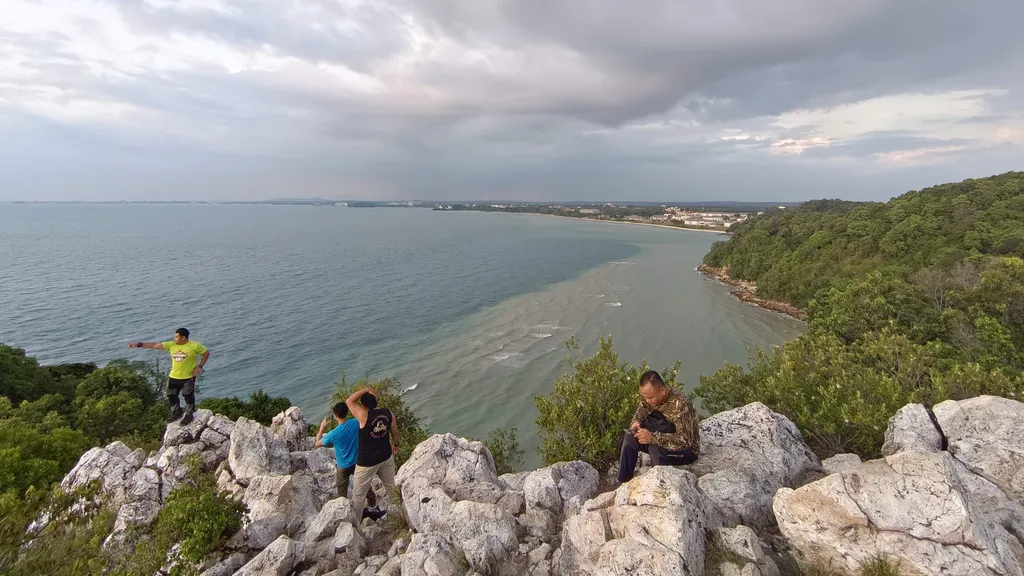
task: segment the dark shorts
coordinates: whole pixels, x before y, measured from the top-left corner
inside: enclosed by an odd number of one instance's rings
[[[179,394],[188,395],[194,393],[195,383],[195,378],[182,379],[170,378],[169,376],[167,384],[167,393],[170,395],[175,395]]]

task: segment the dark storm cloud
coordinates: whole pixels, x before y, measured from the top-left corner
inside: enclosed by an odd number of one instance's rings
[[[725,195],[736,198],[803,198],[821,195],[820,179],[842,180],[835,192],[863,198],[873,186],[880,197],[932,175],[960,178],[1013,168],[1024,141],[1024,39],[1018,30],[1024,7],[1018,0],[843,0],[722,0],[656,0],[642,4],[572,0],[455,0],[368,2],[357,0],[98,0],[89,5],[62,0],[13,0],[15,19],[0,26],[0,103],[0,199],[32,195],[145,197],[149,173],[163,195],[168,180],[190,183],[183,196],[234,198],[321,194],[356,197],[673,199]]]

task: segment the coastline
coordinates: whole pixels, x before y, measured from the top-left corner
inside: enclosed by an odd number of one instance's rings
[[[702,264],[697,267],[697,271],[704,275],[712,277],[722,283],[735,288],[735,290],[731,290],[731,294],[741,301],[752,304],[765,309],[780,313],[801,321],[806,322],[808,316],[804,311],[789,303],[762,298],[756,295],[757,287],[754,282],[739,280],[730,277],[726,268],[716,268]]]
[[[564,216],[555,214],[549,214],[522,212],[513,212],[508,214],[519,215],[546,216],[577,221],[588,221],[602,223],[636,225],[647,226],[684,231],[700,232],[705,233],[712,233],[729,237],[730,233],[726,230],[720,230],[704,228],[695,228],[658,224],[646,222],[622,221],[592,218]]]

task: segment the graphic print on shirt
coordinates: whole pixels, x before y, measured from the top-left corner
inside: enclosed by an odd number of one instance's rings
[[[171,357],[174,362],[182,362],[187,359],[188,355],[184,350],[179,350],[171,354]]]
[[[371,423],[369,433],[371,438],[376,439],[384,438],[387,434],[389,429],[389,420],[387,415],[382,414],[375,417]]]

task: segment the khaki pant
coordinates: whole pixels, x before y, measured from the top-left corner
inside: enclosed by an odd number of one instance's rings
[[[348,498],[349,494],[350,479],[354,475],[356,468],[355,464],[351,467],[347,468],[338,468],[336,478],[337,492],[337,496]],[[376,495],[373,490],[369,490],[366,495],[367,506],[372,508],[376,506]]]
[[[370,467],[356,466],[353,478],[353,509],[358,518],[361,514],[366,504],[367,494],[371,488],[371,481],[375,476],[379,476],[384,486],[387,500],[389,504],[394,486],[396,468],[393,456],[381,463]]]

